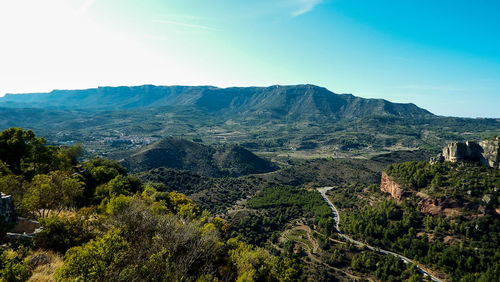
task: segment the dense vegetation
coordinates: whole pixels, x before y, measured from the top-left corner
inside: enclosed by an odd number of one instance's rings
[[[500,220],[494,209],[498,207],[498,190],[500,179],[499,170],[470,163],[444,163],[430,164],[426,162],[407,162],[388,165],[386,172],[405,189],[414,192],[404,198],[401,204],[397,204],[393,199],[378,200],[385,197],[375,187],[367,189],[359,186],[342,187],[333,191],[332,196],[340,208],[342,217],[341,228],[345,233],[376,246],[394,251],[414,259],[426,266],[447,274],[450,280],[476,281],[496,281],[500,275],[500,253],[498,247],[500,243]],[[454,211],[450,213],[429,211],[425,208],[426,203],[439,203]],[[354,199],[345,195],[357,195]]]
[[[120,163],[133,172],[139,172],[162,167],[194,171],[198,174],[209,177],[235,177],[243,175],[269,172],[277,169],[276,165],[265,159],[259,157],[242,147],[237,145],[207,146],[179,138],[172,138],[166,137],[152,144],[145,146],[138,150],[113,154],[112,158],[120,160]]]
[[[322,186],[335,186],[330,195],[341,212],[341,229],[350,236],[410,257],[449,280],[480,281],[496,281],[500,274],[500,236],[500,224],[493,210],[498,207],[498,170],[467,164],[446,164],[430,165],[426,162],[407,162],[388,166],[386,171],[412,194],[399,204],[380,191],[377,185],[381,170],[395,160],[417,159],[426,155],[419,152],[405,152],[377,156],[370,160],[341,159],[295,160],[287,164],[288,168],[266,174],[229,178],[211,178],[191,172],[160,167],[134,176],[117,162],[102,158],[79,162],[83,149],[79,146],[64,147],[47,145],[45,139],[36,137],[33,132],[14,128],[0,133],[0,191],[13,195],[15,205],[20,215],[38,220],[43,228],[34,240],[11,240],[0,250],[0,277],[8,281],[24,281],[31,277],[39,279],[106,281],[294,281],[315,280],[319,281],[376,279],[384,281],[420,281],[422,277],[413,265],[406,265],[396,258],[379,254],[344,241],[335,232],[331,210],[314,188]],[[460,211],[449,216],[422,211],[422,201],[430,199],[442,202],[448,198],[454,199],[453,206]],[[416,191],[425,194],[427,198],[416,196]]]
[[[178,191],[187,195],[201,207],[217,214],[223,213],[238,201],[256,193],[260,188],[267,187],[272,184],[258,176],[247,176],[236,178],[211,178],[198,175],[193,172],[176,170],[167,168],[159,168],[137,174],[145,183],[153,183],[158,191]]]
[[[276,253],[280,253],[300,259],[308,268],[310,278],[321,281],[327,281],[345,275],[345,271],[338,271],[339,267],[359,276],[348,276],[348,278],[375,277],[384,281],[399,281],[409,279],[413,281],[421,281],[421,276],[414,267],[405,265],[401,260],[391,256],[381,255],[369,250],[361,248],[350,243],[339,241],[339,237],[336,235],[335,224],[330,207],[326,203],[317,191],[285,186],[265,188],[246,203],[246,210],[235,213],[230,221],[234,223],[235,230],[241,234],[244,240],[267,246]],[[315,226],[315,230],[309,232],[307,226]],[[335,269],[335,273],[330,272]]]
[[[362,251],[353,256],[351,263],[351,267],[355,270],[363,272],[374,272],[376,277],[382,281],[421,281],[421,276],[416,269],[414,265],[408,267],[399,259],[390,255],[382,255],[374,252]]]
[[[492,277],[499,277],[500,252],[498,250],[500,226],[498,220],[489,215],[477,219],[457,218],[452,220],[442,217],[425,216],[410,205],[399,207],[391,200],[386,200],[376,207],[366,207],[362,209],[351,211],[343,217],[342,229],[347,233],[372,244],[398,252],[408,257],[413,258],[425,265],[437,268],[450,275],[453,280],[461,278],[465,280],[474,279],[474,273],[481,273],[476,278],[482,277],[486,281],[493,281]]]
[[[457,163],[450,163],[450,162],[430,164],[429,162],[408,162],[392,164],[387,167],[387,173],[394,178],[406,188],[424,192],[436,198],[450,196],[459,201],[466,201],[477,204],[482,204],[482,198],[486,195],[491,198],[488,203],[492,208],[497,206],[500,201],[500,170],[467,162]]]
[[[286,224],[293,220],[300,218],[313,219],[311,223],[324,225],[332,220],[330,208],[324,201],[319,193],[299,188],[284,186],[278,187],[269,187],[260,192],[249,200],[245,206],[252,210],[244,210],[236,212],[230,219],[236,233],[240,233],[249,243],[261,245],[273,236],[275,240],[278,232],[283,231]]]
[[[422,159],[427,155],[419,151],[406,151],[380,155],[373,160],[339,159],[324,159],[295,161],[287,168],[274,172],[266,174],[244,176],[237,178],[211,178],[198,175],[195,171],[183,171],[166,168],[156,168],[136,175],[145,182],[161,183],[165,185],[155,188],[162,191],[178,191],[187,195],[203,208],[219,214],[224,212],[238,201],[253,195],[262,189],[284,185],[296,187],[311,187],[341,185],[359,183],[368,185],[379,182],[380,172],[393,160]]]
[[[64,264],[46,275],[45,279],[97,281],[150,281],[275,280],[288,281],[301,279],[302,271],[295,259],[282,256],[274,256],[264,249],[256,248],[228,235],[231,226],[220,218],[200,209],[181,193],[156,191],[153,185],[145,185],[137,178],[127,174],[126,170],[117,163],[106,159],[94,159],[79,165],[77,158],[80,149],[44,146],[44,140],[34,136],[33,132],[15,128],[0,133],[1,191],[12,193],[19,213],[39,220],[43,230],[36,236],[36,240],[15,240],[0,252],[0,277],[9,281],[24,281],[41,271],[39,265],[50,265],[50,257],[47,253],[37,254],[37,249],[50,250],[64,256]],[[19,154],[11,155],[14,150]]]

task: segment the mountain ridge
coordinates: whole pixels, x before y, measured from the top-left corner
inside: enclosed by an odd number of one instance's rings
[[[291,118],[318,117],[332,119],[356,118],[374,115],[405,117],[424,117],[435,116],[431,113],[411,103],[395,103],[382,99],[370,99],[358,97],[351,94],[337,94],[325,88],[309,84],[277,86],[276,85],[265,87],[234,87],[222,88],[211,86],[160,86],[148,85],[136,86],[102,87],[79,90],[56,90],[46,93],[8,94],[0,98],[0,106],[12,108],[33,108],[79,110],[117,110],[168,106],[196,108],[208,113],[215,114],[254,116],[259,116],[273,118]]]

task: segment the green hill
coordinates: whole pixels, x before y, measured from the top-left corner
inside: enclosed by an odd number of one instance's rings
[[[159,141],[134,151],[119,153],[112,156],[114,158],[120,160],[121,164],[134,172],[144,171],[156,168],[165,167],[184,170],[188,170],[200,175],[213,177],[238,176],[250,174],[269,172],[275,170],[277,167],[269,161],[260,158],[244,148],[237,145],[231,144],[213,147],[195,143],[184,139],[168,137]]]

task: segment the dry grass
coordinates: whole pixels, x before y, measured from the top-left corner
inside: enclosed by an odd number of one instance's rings
[[[53,210],[49,211],[49,216],[55,216],[68,217],[72,216],[76,214],[76,211],[69,209],[65,209],[59,212]]]
[[[55,281],[54,276],[56,271],[59,267],[63,265],[63,260],[62,256],[56,253],[49,251],[38,250],[33,253],[30,257],[31,261],[32,259],[38,256],[42,256],[48,258],[48,262],[42,262],[34,265],[32,271],[32,275],[28,281]]]

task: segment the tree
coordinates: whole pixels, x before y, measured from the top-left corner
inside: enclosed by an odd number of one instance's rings
[[[130,264],[126,280],[137,281],[143,281],[145,273],[141,269],[144,264],[148,268],[161,268],[159,258],[169,259],[163,266],[174,265],[173,269],[165,272],[162,276],[174,277],[170,281],[197,279],[200,275],[216,271],[217,261],[213,259],[221,254],[221,244],[219,234],[214,224],[204,222],[197,218],[187,221],[182,217],[169,213],[158,213],[153,210],[155,205],[149,198],[145,199],[138,195],[132,196],[119,195],[111,198],[105,207],[107,218],[106,223],[121,230],[120,235],[129,243],[131,260],[139,269]]]
[[[334,249],[331,255],[328,260],[329,264],[336,265],[340,264],[343,260],[343,256],[342,252],[338,249]]]
[[[120,175],[127,176],[127,170],[122,166],[118,162],[101,158],[96,158],[84,163],[83,164],[83,175],[85,179],[86,187],[85,185],[84,198],[88,201],[86,204],[92,203],[96,203],[103,199],[94,199],[96,192],[96,187],[102,186],[100,193],[104,192],[105,188],[103,185],[107,184],[111,180]]]
[[[171,257],[166,249],[162,249],[160,252],[152,254],[146,262],[139,269],[141,280],[146,281],[175,281],[175,267],[172,261]]]
[[[3,160],[9,167],[12,172],[16,174],[20,174],[23,172],[22,168],[22,164],[27,161],[31,161],[33,158],[33,154],[34,148],[39,147],[46,143],[46,139],[35,137],[34,131],[28,130],[24,131],[22,128],[10,128],[1,132],[0,133],[0,160]]]
[[[105,198],[109,196],[120,195],[128,195],[136,192],[140,190],[142,185],[141,181],[137,177],[133,176],[118,175],[108,182],[97,187],[96,192],[96,198],[101,199]]]
[[[103,184],[109,181],[114,178],[118,175],[127,175],[127,170],[122,166],[118,162],[106,159],[100,158],[96,158],[82,164],[85,171],[85,176],[86,180],[92,181],[96,185]]]
[[[54,211],[58,214],[65,208],[75,206],[75,199],[83,194],[84,184],[77,176],[73,176],[66,172],[60,171],[55,171],[48,174],[44,174],[36,175],[28,188],[23,199],[23,205],[27,211],[31,213],[36,218],[43,218],[48,216],[50,211]]]
[[[251,246],[243,242],[238,241],[235,237],[227,241],[231,249],[229,251],[229,256],[232,263],[236,267],[238,278],[236,281],[257,281],[262,278],[268,276],[270,271],[269,266],[265,263],[270,257],[269,253],[263,249],[259,248],[253,250]]]
[[[24,130],[20,128],[11,128],[4,131],[0,132],[0,175],[5,173],[5,165],[13,174],[22,175],[27,179],[31,179],[34,175],[39,174],[48,173],[54,170],[66,170],[70,171],[73,165],[77,164],[77,159],[83,152],[81,145],[76,145],[71,147],[45,146],[46,140],[42,137],[38,139],[31,130]]]
[[[12,196],[16,210],[22,209],[22,199],[24,195],[26,185],[24,184],[24,180],[22,176],[14,175],[10,175],[0,176],[0,192],[7,194]]]
[[[75,144],[74,146],[66,147],[61,147],[58,153],[59,153],[59,158],[64,159],[65,161],[66,166],[74,166],[78,164],[78,158],[79,158],[83,155],[84,151],[83,145],[79,144]]]
[[[273,256],[270,260],[271,271],[272,275],[276,280],[281,282],[296,281],[300,281],[301,273],[301,266],[295,259],[287,257],[279,257]]]

